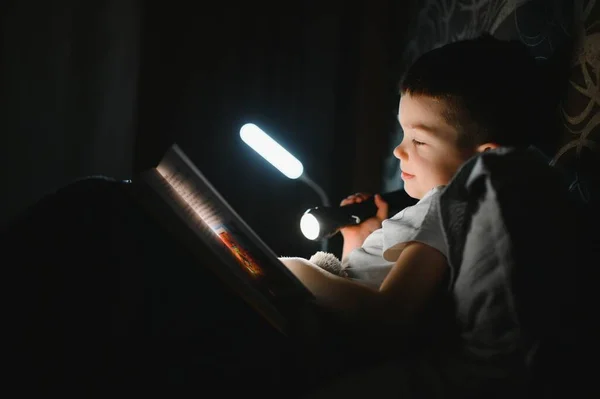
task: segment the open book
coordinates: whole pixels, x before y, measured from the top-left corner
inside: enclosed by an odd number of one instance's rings
[[[164,156],[158,166],[147,171],[141,175],[141,181],[144,186],[141,197],[142,201],[154,216],[179,240],[186,243],[188,247],[198,258],[198,267],[208,267],[232,289],[279,330],[287,335],[290,324],[290,312],[296,307],[313,299],[312,295],[296,277],[282,264],[274,253],[238,215],[175,143]]]

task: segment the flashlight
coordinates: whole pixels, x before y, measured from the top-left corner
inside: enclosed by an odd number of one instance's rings
[[[377,209],[372,196],[370,198],[360,203],[352,204],[336,207],[326,207],[326,206],[310,208],[302,215],[300,222],[300,228],[304,236],[310,240],[320,240],[331,237],[337,233],[342,228],[347,226],[358,225],[368,219],[376,215]],[[400,210],[408,206],[413,205],[416,201],[412,198],[410,198],[403,189],[387,193],[381,195],[382,199],[388,203],[390,210],[395,209]]]

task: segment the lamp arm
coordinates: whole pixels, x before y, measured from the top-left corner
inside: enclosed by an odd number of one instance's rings
[[[303,181],[304,182],[312,188],[319,196],[321,200],[322,204],[322,205],[327,207],[330,206],[330,202],[328,197],[325,191],[316,183],[306,175],[308,174],[304,173],[300,176],[299,180]]]

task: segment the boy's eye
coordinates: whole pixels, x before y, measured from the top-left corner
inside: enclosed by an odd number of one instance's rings
[[[421,142],[417,140],[413,139],[412,140],[413,144],[417,146],[420,146],[426,144],[423,142]]]

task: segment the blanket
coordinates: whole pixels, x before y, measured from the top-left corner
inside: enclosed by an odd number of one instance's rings
[[[488,363],[522,368],[531,376],[535,375],[536,365],[547,361],[550,349],[572,344],[576,336],[576,323],[571,315],[575,305],[577,272],[576,241],[577,219],[574,205],[561,174],[533,151],[502,148],[479,155],[467,162],[458,172],[440,197],[440,216],[449,250],[449,262],[451,270],[450,288],[455,304],[457,321],[466,355]]]

